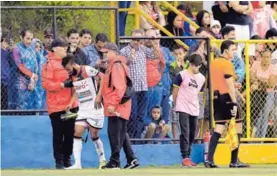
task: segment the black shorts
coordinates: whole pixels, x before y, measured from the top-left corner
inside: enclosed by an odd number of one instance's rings
[[[216,124],[224,124],[229,121],[232,117],[231,111],[233,107],[231,99],[229,95],[230,94],[224,94],[220,95],[215,93],[213,102],[214,108],[214,119]],[[238,123],[242,121],[244,121],[243,120],[240,115],[239,107],[238,106],[238,110],[236,118],[236,122]]]

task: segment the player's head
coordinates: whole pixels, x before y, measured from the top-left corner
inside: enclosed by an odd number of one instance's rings
[[[198,73],[200,68],[201,68],[202,62],[202,57],[198,54],[193,54],[191,55],[190,55],[188,59],[190,63],[190,68],[193,74],[197,74]]]
[[[62,65],[69,74],[72,75],[74,71],[75,60],[75,56],[73,54],[69,54],[69,53],[64,57],[62,59]]]
[[[235,53],[237,48],[234,42],[230,40],[226,40],[222,42],[221,47],[221,52],[222,54],[225,58],[230,59],[234,58]]]
[[[161,107],[157,105],[153,107],[152,110],[151,115],[152,113],[152,117],[155,121],[156,120],[160,119],[161,115]]]

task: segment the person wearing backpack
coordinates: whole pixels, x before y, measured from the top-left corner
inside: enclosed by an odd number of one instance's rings
[[[127,132],[127,123],[129,119],[131,111],[131,97],[134,91],[133,89],[132,82],[129,76],[129,70],[126,64],[127,62],[125,57],[118,55],[119,53],[118,47],[114,43],[109,43],[100,51],[106,56],[107,60],[107,68],[103,77],[103,83],[102,94],[104,102],[104,114],[108,119],[108,135],[111,148],[111,154],[110,161],[102,168],[105,169],[120,168],[120,151],[123,146],[123,148],[127,159],[127,163],[124,169],[132,169],[139,166],[138,160],[137,160],[131,147],[129,136]]]

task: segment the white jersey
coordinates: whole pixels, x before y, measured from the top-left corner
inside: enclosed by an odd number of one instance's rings
[[[81,68],[81,72],[79,73],[78,80],[74,81],[73,84],[76,90],[79,100],[79,107],[78,116],[76,120],[89,119],[87,118],[96,119],[103,119],[104,117],[104,113],[103,104],[101,109],[95,109],[94,106],[95,101],[97,93],[97,83],[94,77],[98,75],[99,71],[89,66],[82,66]]]

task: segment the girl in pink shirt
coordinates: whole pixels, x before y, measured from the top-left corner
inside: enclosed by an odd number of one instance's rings
[[[176,112],[177,116],[179,116],[179,123],[181,131],[180,140],[180,145],[181,153],[183,158],[182,165],[189,167],[195,166],[197,165],[190,160],[190,155],[192,143],[195,137],[195,133],[197,125],[200,108],[199,105],[199,101],[198,97],[199,93],[205,82],[205,78],[199,71],[202,64],[202,57],[197,54],[193,54],[189,57],[190,65],[188,70],[181,71],[176,77],[173,83],[173,96],[174,108]]]

